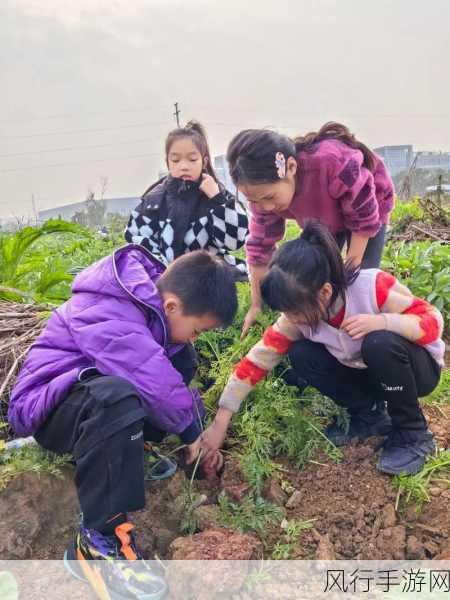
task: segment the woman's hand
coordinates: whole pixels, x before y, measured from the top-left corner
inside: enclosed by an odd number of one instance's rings
[[[239,339],[243,340],[247,335],[250,329],[255,323],[259,314],[262,312],[261,305],[251,305],[245,317],[244,322],[242,329],[241,338]]]
[[[220,193],[220,189],[217,183],[211,175],[207,174],[202,174],[202,181],[199,187],[200,190],[210,199],[214,197]]]
[[[341,328],[354,340],[361,339],[371,332],[386,329],[386,320],[383,314],[378,314],[374,315],[368,314],[358,314],[346,319],[342,324]]]

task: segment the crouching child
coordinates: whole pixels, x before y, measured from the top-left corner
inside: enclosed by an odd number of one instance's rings
[[[385,436],[377,466],[378,470],[390,474],[414,474],[421,470],[428,456],[435,451],[435,443],[418,399],[430,394],[438,384],[444,360],[445,345],[442,339],[443,319],[438,310],[426,301],[416,297],[392,275],[377,269],[360,269],[351,262],[344,263],[337,245],[330,233],[318,223],[309,222],[299,238],[286,243],[277,252],[261,285],[261,296],[269,307],[282,313],[276,323],[265,331],[263,337],[236,366],[219,400],[219,409],[211,425],[201,438],[205,452],[214,452],[224,441],[230,420],[244,399],[263,378],[288,354],[295,375],[347,410],[350,418],[347,431],[336,419],[326,430],[327,438],[336,445],[344,445],[355,439],[363,440],[371,436]]]
[[[203,250],[187,254],[174,261],[166,270],[143,246],[128,245],[84,270],[74,281],[71,298],[54,312],[45,329],[29,351],[12,394],[9,410],[9,420],[17,435],[33,435],[41,446],[56,453],[71,453],[76,463],[75,481],[82,512],[80,528],[66,556],[77,569],[77,575],[89,581],[99,594],[111,589],[127,598],[161,598],[166,590],[166,583],[139,556],[127,513],[144,508],[144,442],[160,441],[166,433],[176,433],[187,446],[187,462],[197,459],[200,448],[201,420],[204,410],[200,395],[187,387],[195,372],[196,362],[192,344],[201,332],[231,323],[238,307],[233,273],[225,264]]]

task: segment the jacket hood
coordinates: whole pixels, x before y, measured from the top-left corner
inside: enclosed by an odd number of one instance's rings
[[[162,314],[162,300],[156,285],[159,278],[166,268],[142,246],[134,244],[130,244],[116,250],[111,256],[106,257],[83,271],[75,278],[72,288],[72,292],[89,292],[114,297],[123,297],[124,290],[134,300],[150,308],[159,310]]]

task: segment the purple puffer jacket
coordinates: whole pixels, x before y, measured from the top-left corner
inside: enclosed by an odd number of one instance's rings
[[[46,327],[29,351],[11,396],[8,414],[9,421],[17,435],[32,435],[55,407],[63,400],[83,369],[94,366],[103,374],[123,377],[137,388],[152,423],[161,430],[173,433],[182,433],[197,417],[197,410],[194,406],[193,395],[183,382],[182,377],[171,364],[169,357],[183,348],[169,343],[167,325],[162,306],[162,301],[155,283],[165,268],[141,246],[131,244],[120,249],[81,272],[73,283],[71,299],[56,310],[50,318]]]

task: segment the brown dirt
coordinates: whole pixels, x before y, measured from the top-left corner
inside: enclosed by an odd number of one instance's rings
[[[297,554],[299,558],[319,558],[318,551],[322,552],[320,558],[355,559],[431,559],[449,550],[450,528],[450,491],[445,483],[431,485],[430,502],[426,502],[419,514],[414,505],[405,506],[401,501],[395,510],[397,492],[392,485],[390,477],[379,472],[375,468],[377,456],[376,451],[377,440],[373,439],[364,444],[352,445],[344,449],[344,458],[338,465],[325,456],[319,456],[314,464],[309,465],[301,472],[287,465],[288,473],[284,476],[297,491],[292,508],[287,509],[288,518],[314,519],[314,528],[303,536],[302,545]],[[425,408],[430,425],[441,447],[448,448],[450,440],[450,406],[440,409],[435,407]],[[328,556],[323,554],[324,536],[328,536]]]
[[[375,439],[345,448],[343,461],[338,465],[325,456],[319,456],[300,472],[287,462],[282,463],[281,477],[292,486],[289,500],[277,481],[268,482],[265,495],[280,505],[287,504],[284,509],[287,519],[314,519],[313,529],[306,531],[294,553],[294,558],[381,559],[397,559],[444,558],[450,554],[450,492],[444,482],[433,483],[430,489],[430,502],[425,503],[421,512],[417,513],[414,505],[406,506],[401,501],[396,511],[396,492],[389,477],[376,471]],[[62,479],[29,473],[14,479],[0,495],[0,558],[60,559],[77,525],[79,509],[73,482],[73,470],[68,468]],[[187,476],[180,470],[170,481],[147,484],[147,508],[133,515],[140,548],[146,558],[169,557],[169,546],[180,534],[180,523],[184,515],[183,490]],[[235,502],[240,502],[248,494],[248,488],[236,463],[229,458],[219,485],[213,487],[206,481],[196,482],[198,494],[203,495],[201,507],[214,507],[220,488]],[[424,408],[440,447],[450,447],[450,406]],[[282,532],[278,527],[268,531],[263,541],[267,557]],[[200,529],[216,528],[213,511],[207,509],[196,511],[203,519]]]

